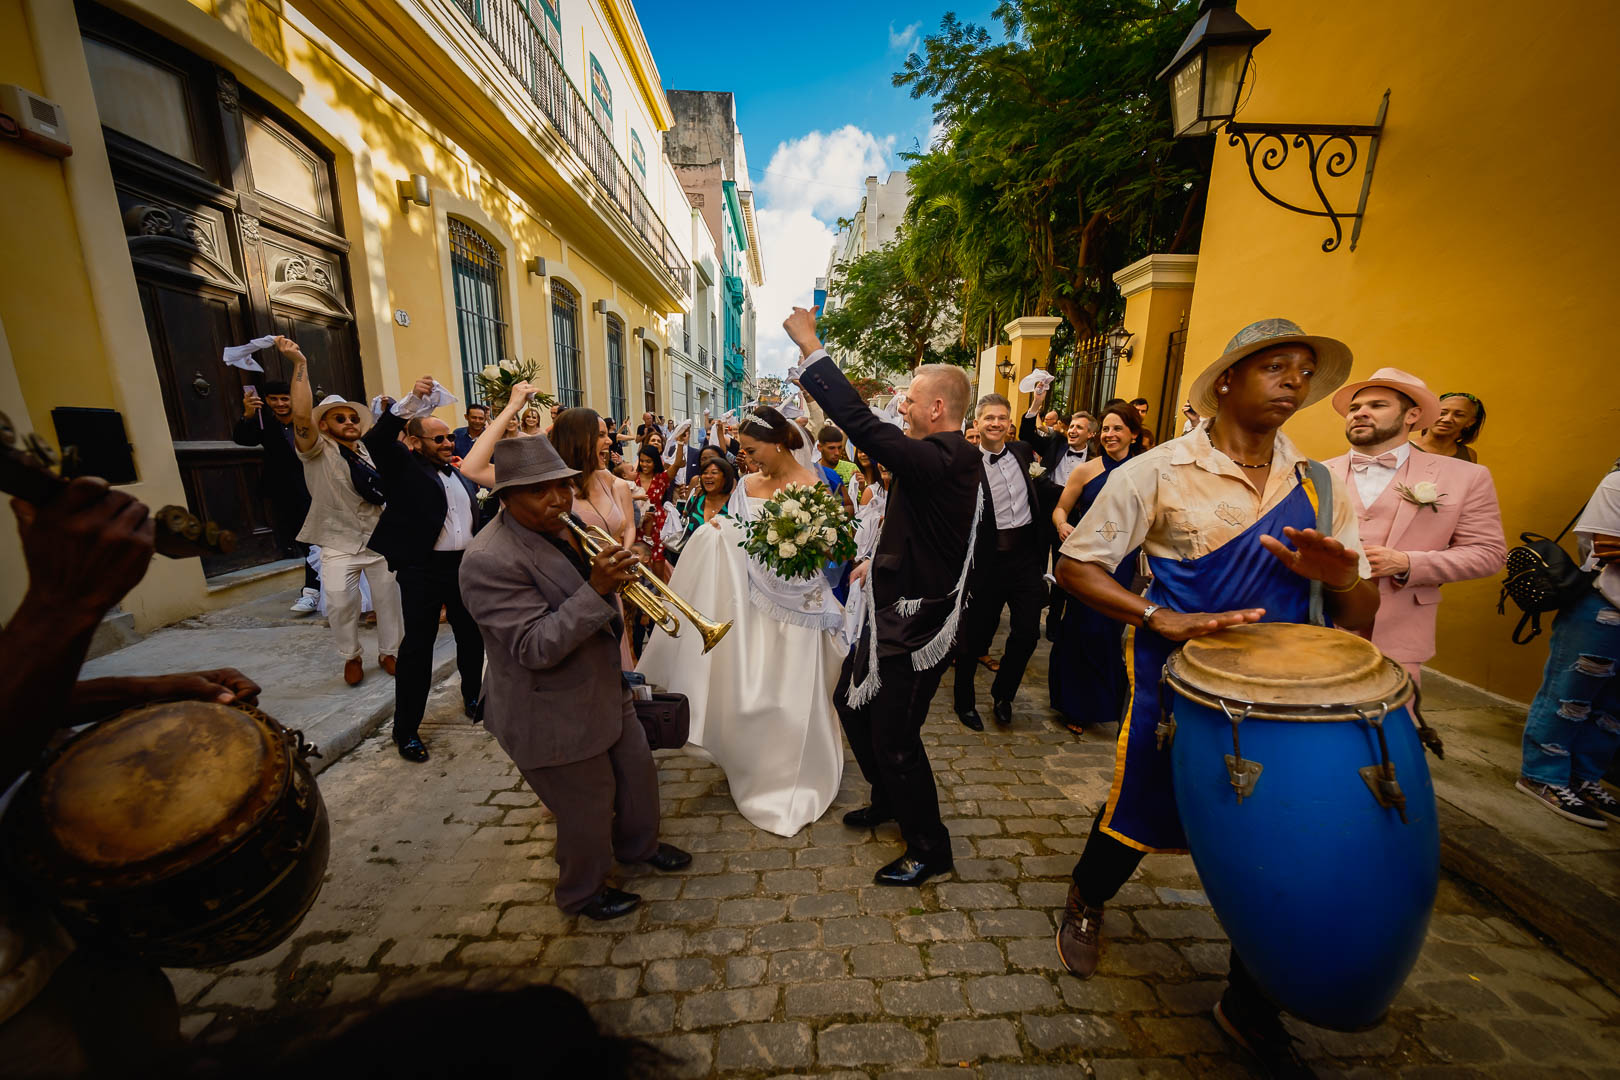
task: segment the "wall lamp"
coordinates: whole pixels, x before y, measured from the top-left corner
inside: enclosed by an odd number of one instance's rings
[[[1121,362],[1128,362],[1133,351],[1130,341],[1135,334],[1119,324],[1105,333],[1106,345],[1116,359]]]
[[[397,180],[396,184],[401,212],[408,213],[412,204],[428,208],[433,204],[427,175],[412,173],[408,180]]]
[[[599,299],[593,302],[592,307],[592,311],[596,314],[605,316],[609,310],[606,299]]]
[[[645,339],[647,327],[642,326],[634,327],[633,334],[633,338],[640,340]]]
[[[542,257],[536,256],[530,256],[524,264],[528,274],[532,277],[539,277],[544,278],[548,276],[546,260]]]
[[[1329,218],[1334,232],[1321,243],[1323,252],[1333,252],[1343,240],[1342,220],[1353,219],[1349,250],[1355,250],[1363,220],[1389,97],[1387,88],[1373,124],[1357,125],[1235,122],[1239,94],[1250,64],[1254,47],[1269,36],[1271,30],[1254,28],[1235,11],[1236,0],[1201,0],[1198,19],[1168,66],[1158,75],[1170,84],[1172,129],[1175,137],[1201,137],[1223,128],[1230,146],[1242,145],[1251,182],[1265,198],[1297,214]],[[1292,204],[1269,191],[1256,171],[1256,157],[1263,172],[1281,170],[1292,148],[1306,151],[1311,186],[1322,208]],[[1357,139],[1367,140],[1360,197],[1354,212],[1336,209],[1323,188],[1323,178],[1339,179],[1351,172],[1363,151]]]
[[[1017,373],[1016,369],[1010,358],[1005,358],[998,363],[996,370],[999,376],[1005,381],[1009,381],[1013,380]]]

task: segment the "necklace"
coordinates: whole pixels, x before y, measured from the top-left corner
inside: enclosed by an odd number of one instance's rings
[[[1250,469],[1260,469],[1267,468],[1272,464],[1272,460],[1270,459],[1263,463],[1255,464],[1246,463],[1233,458],[1228,455],[1232,462],[1240,467]]]

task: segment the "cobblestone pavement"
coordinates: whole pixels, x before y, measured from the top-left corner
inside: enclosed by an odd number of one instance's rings
[[[579,993],[609,1029],[645,1038],[679,1058],[678,1076],[984,1078],[1246,1076],[1248,1066],[1209,1018],[1227,962],[1224,939],[1187,857],[1150,857],[1108,911],[1102,970],[1085,983],[1060,972],[1052,941],[1070,870],[1110,778],[1112,739],[1103,733],[1080,739],[1053,725],[1044,706],[1044,647],[1030,673],[1013,730],[970,734],[955,722],[942,691],[925,732],[956,852],[956,873],[917,890],[872,887],[871,872],[899,852],[893,825],[872,832],[846,829],[838,819],[866,790],[852,761],[838,803],[821,822],[786,840],[755,829],[734,810],[720,769],[686,753],[660,753],[666,838],[695,853],[689,872],[646,876],[628,869],[621,884],[646,898],[638,912],[605,925],[562,915],[551,905],[554,824],[491,737],[461,718],[453,684],[436,692],[424,733],[434,754],[427,767],[402,762],[385,736],[371,738],[320,777],[334,825],[329,882],[295,938],[267,955],[227,969],[172,972],[188,1034],[210,1041],[295,1014],[311,1030],[359,1005],[441,987],[552,980]],[[1420,963],[1385,1024],[1357,1035],[1295,1027],[1324,1075],[1430,1077],[1473,1075],[1620,1077],[1620,998],[1526,930],[1491,899],[1447,878]]]

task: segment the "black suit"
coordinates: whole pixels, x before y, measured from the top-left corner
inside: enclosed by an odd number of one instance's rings
[[[1054,468],[1061,454],[1066,450],[1068,445],[1066,431],[1056,431],[1042,435],[1036,430],[1036,417],[1025,414],[1020,420],[1018,431],[1018,439],[1031,445],[1045,468],[1049,470]]]
[[[392,735],[398,743],[416,737],[431,686],[432,656],[442,605],[454,634],[463,700],[470,704],[479,698],[484,654],[481,632],[461,600],[459,573],[464,551],[434,551],[450,510],[442,476],[446,473],[397,439],[406,422],[388,409],[363,438],[382,478],[386,504],[368,546],[385,557],[399,584],[404,633],[396,668],[396,708]],[[472,531],[480,525],[475,486],[456,470],[444,467],[468,492]]]
[[[1061,495],[1062,485],[1055,482],[1056,468],[1070,450],[1066,430],[1053,432],[1043,436],[1036,432],[1035,417],[1026,414],[1019,422],[1019,439],[1033,445],[1056,490],[1051,508],[1056,506],[1056,495]],[[1047,626],[1047,640],[1055,640],[1056,627],[1060,623],[1068,595],[1061,589],[1050,589]],[[1059,542],[1055,528],[1050,533],[1050,565],[1055,568],[1057,564]],[[1071,524],[1079,520],[1078,502],[1070,515]]]
[[[978,451],[955,430],[915,439],[875,415],[829,358],[806,366],[799,383],[851,440],[891,473],[884,522],[870,566],[881,686],[874,699],[859,708],[848,705],[849,688],[866,677],[871,633],[865,630],[844,663],[834,700],[851,749],[872,789],[872,806],[894,812],[910,852],[929,858],[949,857],[949,834],[941,821],[935,782],[919,732],[949,656],[924,671],[914,670],[912,654],[933,639],[955,607],[954,591],[966,558],[975,502],[982,479]],[[922,601],[913,615],[900,615],[896,603],[903,598]]]
[[[278,550],[284,554],[293,553],[298,547],[296,537],[302,526],[310,504],[301,461],[297,458],[290,430],[266,407],[261,407],[257,416],[237,420],[232,433],[233,442],[243,446],[260,446],[263,450],[260,490],[271,506],[273,529]]]
[[[1051,529],[1050,512],[1056,501],[1057,488],[1043,477],[1037,480],[1029,475],[1036,451],[1029,443],[1015,440],[1007,443],[1004,451],[1017,462],[1030,515],[1029,523],[1014,529],[998,530],[989,481],[981,475],[985,491],[985,513],[969,587],[969,596],[955,662],[954,703],[958,713],[976,708],[975,682],[977,659],[988,650],[1005,607],[1010,613],[1009,635],[991,691],[993,701],[1012,701],[1039,638],[1041,610],[1045,603],[1047,590],[1043,579]]]

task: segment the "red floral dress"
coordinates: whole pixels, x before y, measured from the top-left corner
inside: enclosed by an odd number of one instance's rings
[[[652,561],[660,563],[666,561],[661,537],[668,508],[663,499],[671,482],[667,472],[659,472],[645,489],[649,505],[640,518],[639,538],[648,545],[652,553]]]

